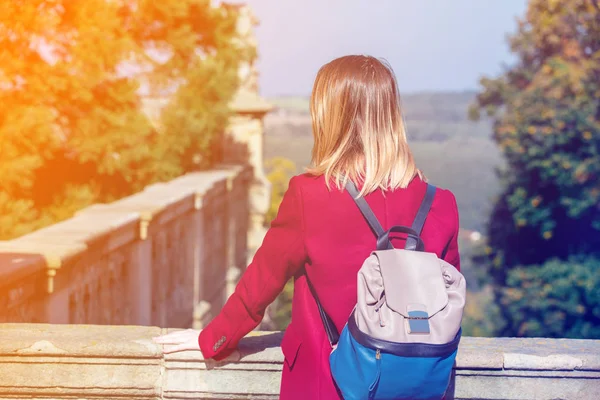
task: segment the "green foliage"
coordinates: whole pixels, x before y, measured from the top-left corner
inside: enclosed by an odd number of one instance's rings
[[[598,258],[600,254],[600,167],[598,160],[600,149],[600,8],[595,0],[530,0],[525,18],[519,21],[517,32],[510,37],[510,46],[519,61],[498,78],[480,80],[483,88],[469,114],[476,120],[483,113],[494,120],[493,138],[499,146],[506,161],[506,167],[499,171],[503,189],[492,210],[488,228],[488,245],[474,257],[474,264],[487,265],[503,322],[497,326],[500,335],[593,338],[600,337],[599,323]]]
[[[461,327],[463,335],[477,337],[494,337],[502,326],[501,323],[503,321],[500,309],[494,301],[494,295],[491,287],[487,286],[484,290],[478,291],[467,290],[467,298]]]
[[[506,287],[502,289],[500,305],[509,316],[509,332],[515,332],[518,336],[583,338],[600,339],[600,275],[598,271],[600,264],[600,259],[594,258],[578,259],[574,258],[566,262],[560,260],[552,259],[541,265],[515,268],[508,273]]]
[[[521,264],[541,263],[555,256],[564,259],[573,253],[598,254],[600,247],[600,165],[598,158],[600,151],[600,10],[595,2],[588,0],[564,1],[531,0],[526,17],[520,21],[518,31],[510,39],[511,48],[518,58],[518,63],[496,79],[483,78],[481,82],[483,87],[471,115],[476,118],[482,110],[494,119],[494,139],[500,147],[507,162],[507,167],[501,174],[504,190],[495,207],[489,229],[492,262],[499,268]],[[504,274],[497,273],[498,281],[504,280]]]
[[[271,184],[271,204],[266,216],[265,223],[268,227],[276,216],[283,197],[288,188],[289,181],[296,173],[296,165],[291,161],[283,157],[274,157],[266,161],[267,177]],[[274,329],[283,330],[287,327],[291,319],[291,309],[293,293],[293,280],[290,280],[286,285],[283,291],[275,301],[270,311],[272,321],[274,325]]]
[[[252,60],[254,52],[238,41],[236,30],[237,12],[235,7],[212,6],[210,0],[120,1],[90,0],[34,0],[25,2],[0,2],[0,135],[0,209],[3,220],[0,239],[10,238],[70,216],[78,209],[91,203],[109,201],[132,193],[157,180],[163,180],[207,165],[194,162],[201,154],[205,160],[210,160],[210,144],[225,127],[228,114],[227,105],[236,89],[239,62]],[[153,125],[143,110],[141,93],[171,98],[163,119]]]
[[[274,310],[272,318],[274,325],[275,330],[285,330],[289,324],[291,320],[292,312],[292,305],[293,293],[294,287],[293,280],[289,280],[286,284],[282,292],[278,297],[276,301]]]
[[[175,95],[174,99],[163,112],[164,133],[161,137],[161,148],[165,149],[165,159],[169,160],[178,167],[174,174],[179,174],[194,169],[206,168],[212,161],[209,150],[212,143],[221,133],[230,115],[228,104],[222,101],[215,103],[209,99],[228,99],[233,96],[237,87],[237,70],[227,67],[228,60],[214,58],[209,60],[197,61],[187,75],[187,85],[181,86]],[[186,135],[171,135],[166,132],[186,132]],[[211,114],[211,118],[205,117]]]
[[[287,190],[290,179],[296,174],[296,166],[293,161],[283,157],[275,157],[265,161],[265,166],[268,172],[267,177],[271,185],[271,201],[269,209],[265,218],[265,222],[266,226],[270,226],[271,223],[276,216],[281,202],[285,193]]]
[[[0,238],[5,237],[17,236],[27,233],[34,224],[36,220],[36,213],[34,209],[33,201],[24,199],[20,199],[9,196],[8,193],[0,191]]]

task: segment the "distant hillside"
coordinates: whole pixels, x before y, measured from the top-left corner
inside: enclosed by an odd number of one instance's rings
[[[440,115],[445,119],[463,120],[466,116],[463,112],[466,107],[471,103],[475,95],[474,91],[465,91],[463,92],[428,92],[410,93],[402,95],[402,102],[409,112],[413,112],[413,116],[417,118],[421,117],[425,117],[433,113]],[[279,96],[269,98],[269,101],[277,107],[291,112],[304,113],[309,113],[309,97],[295,96]],[[425,113],[424,115],[419,115],[419,111]]]
[[[491,132],[491,122],[484,120],[476,123],[468,120],[467,113],[469,105],[474,101],[475,92],[454,92],[430,93],[422,93],[408,94],[402,97],[403,110],[407,125],[407,132],[410,140],[425,141],[442,141],[452,138],[482,138],[489,139]],[[287,125],[286,130],[295,135],[310,135],[310,131],[306,131],[306,124],[310,124],[309,115],[309,99],[304,97],[275,97],[268,100],[277,107],[277,111],[269,117],[272,124],[281,125]]]
[[[501,164],[501,157],[497,147],[491,139],[492,128],[490,121],[473,122],[468,120],[467,115],[468,108],[476,95],[470,91],[456,93],[419,93],[402,96],[409,141],[419,167],[433,184],[453,191],[456,195],[461,217],[461,226],[467,230],[483,231],[492,202],[492,198],[498,193],[499,187],[494,169]],[[310,163],[310,156],[313,143],[310,118],[308,114],[308,99],[300,97],[281,97],[269,99],[279,109],[266,117],[265,157],[269,158],[279,156],[288,158],[296,163],[299,172]]]

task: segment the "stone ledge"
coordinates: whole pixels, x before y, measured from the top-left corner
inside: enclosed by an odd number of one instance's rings
[[[593,340],[557,339],[535,338],[478,338],[466,337],[462,339],[457,361],[457,368],[475,369],[480,368],[503,369],[554,370],[587,370],[600,371],[600,341]]]
[[[75,357],[128,358],[162,358],[161,348],[152,341],[152,337],[160,335],[164,331],[156,327],[83,325],[24,324],[7,323],[9,324],[0,324],[0,357],[21,356]]]
[[[241,341],[239,349],[226,360],[217,363],[203,359],[201,353],[193,351],[162,355],[161,346],[152,342],[151,338],[172,330],[155,327],[27,324],[0,324],[0,399],[17,398],[178,399],[277,399],[283,358],[279,347],[283,334],[279,332],[253,332]],[[489,338],[476,338],[465,337],[462,341],[456,368],[455,399],[570,399],[595,400],[600,398],[600,341],[576,340]]]

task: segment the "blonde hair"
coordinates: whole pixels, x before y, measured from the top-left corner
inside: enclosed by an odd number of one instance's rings
[[[317,176],[324,175],[329,189],[332,181],[341,190],[349,179],[356,183],[362,183],[360,194],[364,195],[377,189],[388,190],[407,187],[416,174],[421,176],[408,145],[401,109],[400,97],[396,80],[392,68],[385,62],[369,56],[352,55],[339,58],[324,65],[317,74],[310,100],[310,109],[314,139],[314,145],[312,153],[312,167],[308,169],[309,173]]]

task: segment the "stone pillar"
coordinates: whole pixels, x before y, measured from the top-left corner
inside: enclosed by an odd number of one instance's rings
[[[263,240],[266,231],[264,222],[266,213],[270,205],[270,193],[271,185],[267,178],[263,168],[263,137],[264,133],[262,119],[263,114],[250,114],[238,107],[235,111],[239,114],[231,119],[227,137],[232,143],[226,147],[225,153],[231,157],[236,157],[241,162],[240,158],[245,158],[244,162],[249,163],[253,169],[253,175],[250,181],[249,190],[249,197],[250,217],[248,235],[248,263]]]
[[[264,226],[265,216],[270,204],[270,184],[263,169],[264,129],[263,117],[274,107],[259,95],[258,80],[258,73],[253,60],[249,60],[242,63],[239,72],[241,83],[240,89],[230,105],[235,114],[230,120],[230,124],[225,136],[224,153],[224,162],[243,163],[250,164],[253,169],[253,175],[249,189],[250,215],[250,224],[248,234],[248,263],[260,245],[266,231]],[[259,23],[248,6],[236,6],[239,13],[237,28],[240,39],[244,44],[256,47],[257,42],[252,28]]]

